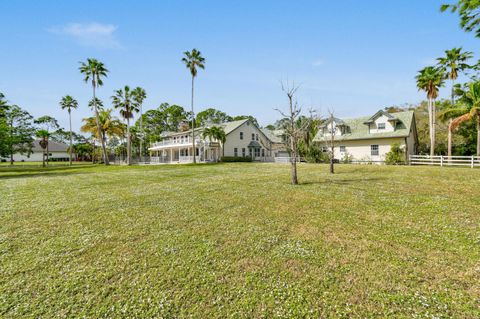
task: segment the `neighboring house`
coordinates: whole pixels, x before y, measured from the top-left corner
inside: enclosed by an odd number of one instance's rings
[[[219,124],[217,126],[222,127],[226,135],[226,141],[224,145],[221,145],[220,141],[210,140],[202,136],[204,127],[195,128],[195,141],[197,162],[214,162],[220,160],[223,151],[225,157],[249,157],[256,161],[273,161],[272,146],[274,143],[266,134],[253,123],[247,119]],[[192,130],[182,132],[166,133],[162,141],[152,144],[149,149],[151,157],[151,162],[170,163],[188,163],[193,161]]]
[[[52,140],[49,140],[48,145],[49,156],[48,157],[50,161],[69,161],[68,145],[63,143],[56,142]],[[33,143],[32,153],[28,155],[29,154],[22,154],[16,153],[12,156],[15,162],[41,162],[43,158],[43,154],[44,150],[42,148],[39,143],[41,139],[36,139]],[[10,159],[8,158],[5,160],[9,161]]]
[[[385,156],[390,150],[392,144],[397,143],[403,148],[407,160],[409,155],[415,154],[417,149],[418,141],[414,112],[410,111],[391,113],[381,110],[370,117],[364,117],[349,119],[341,119],[335,118],[324,123],[321,127],[314,141],[326,148],[331,146],[331,132],[334,132],[334,157],[340,160],[348,158],[354,162],[365,162],[380,163],[385,161]]]
[[[272,156],[275,157],[289,157],[289,154],[286,145],[286,138],[284,130],[271,130],[263,128],[262,129],[263,133],[272,141]]]

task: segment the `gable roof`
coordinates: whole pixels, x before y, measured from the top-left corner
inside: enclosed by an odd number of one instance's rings
[[[373,123],[378,117],[382,116],[382,115],[387,117],[388,119],[388,121],[398,121],[399,119],[391,113],[389,113],[383,110],[380,110],[377,112],[371,117],[366,121],[363,123]]]
[[[332,121],[336,123],[336,125],[340,126],[342,125],[346,125],[345,121],[339,118],[333,117],[333,119],[330,118],[324,122],[320,125],[320,128],[325,127],[331,123]]]
[[[349,128],[348,132],[342,135],[336,136],[333,138],[337,141],[353,140],[372,139],[384,138],[407,137],[409,136],[411,129],[414,124],[414,111],[406,111],[404,112],[397,112],[391,114],[394,119],[397,120],[396,129],[392,132],[370,133],[369,132],[368,122],[372,117],[361,117],[343,120],[344,122]],[[314,141],[323,141],[325,138],[321,130],[315,135]]]
[[[63,143],[57,142],[50,139],[49,138],[48,144],[48,148],[49,152],[67,152],[68,150],[68,145]],[[33,146],[32,151],[35,152],[43,152],[43,148],[41,147],[39,143],[40,143],[41,139],[37,139],[33,142]]]
[[[284,133],[284,131],[282,130],[271,130],[264,128],[262,128],[260,129],[269,140],[274,143],[283,143],[282,136]]]

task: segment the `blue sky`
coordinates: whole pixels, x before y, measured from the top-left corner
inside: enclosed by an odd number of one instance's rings
[[[280,118],[274,109],[286,107],[286,101],[280,89],[279,80],[294,80],[301,85],[298,98],[305,109],[312,107],[325,115],[328,109],[333,109],[338,117],[349,117],[370,114],[386,106],[418,102],[424,96],[416,90],[414,78],[417,70],[431,63],[446,50],[459,45],[470,51],[478,51],[480,40],[458,28],[458,16],[439,12],[441,0],[355,1],[266,1],[59,1],[1,1],[0,38],[2,42],[0,53],[0,89],[10,101],[25,108],[35,116],[54,115],[65,128],[68,122],[66,113],[59,109],[58,102],[63,95],[71,94],[80,102],[80,109],[73,114],[74,128],[78,129],[82,118],[90,114],[87,102],[91,96],[91,88],[83,82],[78,70],[78,62],[94,57],[104,62],[111,73],[99,93],[99,97],[108,101],[114,90],[125,85],[145,87],[148,95],[144,109],[154,108],[163,102],[190,107],[190,76],[180,61],[183,51],[198,48],[206,58],[206,70],[200,72],[196,81],[196,112],[209,107],[218,108],[232,115],[249,114],[256,116],[264,126]],[[446,87],[442,95],[449,94]]]

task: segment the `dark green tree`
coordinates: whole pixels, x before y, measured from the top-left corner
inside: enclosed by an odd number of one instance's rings
[[[15,105],[11,105],[5,113],[6,133],[3,142],[5,145],[5,150],[10,158],[10,162],[13,166],[13,155],[16,153],[31,155],[33,144],[33,136],[35,133],[35,128],[33,125],[33,117],[26,111]]]

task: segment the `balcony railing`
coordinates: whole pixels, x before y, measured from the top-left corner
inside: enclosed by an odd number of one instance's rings
[[[186,138],[170,139],[153,143],[152,143],[150,147],[168,146],[175,145],[187,145],[192,144],[192,138],[190,137]],[[196,143],[200,143],[200,139],[196,139],[198,138],[195,139]]]

